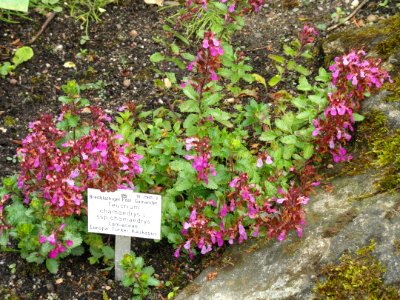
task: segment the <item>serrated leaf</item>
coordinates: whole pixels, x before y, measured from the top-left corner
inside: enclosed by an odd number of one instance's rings
[[[301,76],[299,79],[299,84],[297,85],[297,89],[301,91],[310,91],[312,90],[312,86],[309,83],[306,77],[305,76]]]
[[[291,132],[291,128],[281,119],[276,119],[275,121],[275,125],[281,130],[285,132]]]
[[[179,108],[181,112],[185,112],[190,113],[190,112],[195,113],[199,113],[200,111],[199,105],[197,101],[195,100],[187,100],[185,101],[179,105]]]
[[[272,130],[268,130],[270,131],[263,132],[260,137],[259,139],[262,141],[271,141],[275,140],[278,135],[273,131]]]
[[[286,136],[283,136],[280,140],[282,143],[287,144],[293,144],[293,145],[297,143],[297,137],[294,135],[290,135]]]
[[[296,55],[296,51],[292,48],[285,44],[283,46],[284,53],[289,56],[294,57]]]
[[[115,252],[113,248],[109,246],[103,246],[102,248],[102,252],[105,258],[111,260],[112,258],[113,260],[115,256]]]
[[[75,256],[80,256],[84,254],[85,250],[83,246],[77,246],[79,247],[75,247],[71,250],[71,254]]]
[[[308,69],[303,66],[302,66],[298,64],[296,64],[294,70],[302,75],[307,76],[309,76],[311,73]]]
[[[29,0],[3,0],[1,1],[0,2],[0,8],[11,10],[14,10],[24,12],[28,12],[29,2]]]
[[[206,97],[202,100],[202,104],[203,103],[207,106],[212,106],[216,104],[221,100],[222,96],[222,94],[220,93],[214,93]]]
[[[153,53],[150,57],[150,61],[154,63],[157,63],[162,61],[165,60],[165,56],[159,52],[155,52],[157,53]]]
[[[25,47],[18,48],[15,53],[13,59],[12,57],[12,61],[16,66],[31,59],[33,57],[34,53],[31,47],[27,46],[23,46]]]
[[[214,108],[207,110],[207,112],[206,113],[212,116],[214,120],[215,120],[228,127],[233,127],[233,124],[228,121],[230,118],[231,117],[229,113],[225,112],[218,108]]]
[[[291,71],[295,69],[296,65],[296,62],[292,60],[289,60],[287,64],[287,69]]]
[[[182,57],[187,60],[190,61],[194,61],[196,57],[193,55],[189,53],[182,53],[181,56]]]
[[[310,144],[306,144],[303,150],[303,157],[306,159],[310,159],[314,152],[314,149],[313,145]]]
[[[285,59],[284,57],[272,54],[269,54],[268,57],[269,58],[280,64],[284,64],[285,63]]]
[[[268,82],[268,85],[272,87],[273,87],[278,84],[281,80],[281,75],[279,74],[274,75]]]
[[[197,92],[195,90],[192,85],[188,84],[186,84],[186,85],[183,89],[184,94],[190,99],[193,100],[197,100],[199,96]]]
[[[180,51],[178,46],[174,43],[172,43],[170,47],[171,47],[171,50],[173,54],[178,55]]]
[[[315,77],[315,80],[326,83],[330,81],[331,80],[330,75],[325,69],[321,67],[318,72],[318,76]]]
[[[256,80],[256,82],[260,83],[266,88],[267,88],[266,83],[266,81],[264,77],[258,74],[254,73],[250,75]]]
[[[58,272],[59,264],[59,262],[53,259],[48,259],[50,258],[46,259],[46,266],[50,273],[55,274]]]
[[[301,54],[301,57],[303,57],[307,59],[311,59],[313,57],[311,53],[310,54],[309,50],[307,50]]]
[[[309,95],[308,98],[310,100],[314,103],[320,106],[326,106],[324,105],[328,102],[327,101],[324,96],[318,95]]]
[[[194,183],[193,177],[185,177],[179,176],[174,186],[174,188],[175,190],[180,192],[191,189],[193,187]]]
[[[296,119],[300,120],[304,120],[309,118],[312,114],[311,112],[307,110],[308,111],[304,111],[296,115]]]
[[[147,284],[150,286],[158,286],[160,285],[160,281],[154,278],[155,277],[151,277],[147,280]]]
[[[283,148],[283,157],[286,161],[287,160],[291,159],[292,155],[295,153],[296,147],[293,145],[288,145]]]

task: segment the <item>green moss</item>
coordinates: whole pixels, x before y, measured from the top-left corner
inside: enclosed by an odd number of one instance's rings
[[[393,134],[388,135],[385,139],[378,139],[373,142],[372,152],[376,155],[376,159],[374,162],[375,167],[382,170],[382,177],[379,179],[378,184],[380,190],[387,190],[392,191],[400,188],[400,157],[399,153],[400,145],[400,130],[396,130]]]
[[[400,14],[388,18],[379,22],[379,23],[361,28],[357,30],[351,30],[330,35],[327,39],[327,43],[333,42],[339,40],[345,49],[338,48],[336,53],[332,53],[333,56],[327,56],[326,61],[327,65],[333,58],[333,57],[339,54],[343,51],[347,52],[351,49],[360,49],[362,48],[369,52],[371,51],[384,60],[393,55],[400,57],[400,50],[398,46],[400,43]],[[399,72],[395,69],[395,73]]]
[[[11,116],[5,116],[3,122],[4,122],[4,126],[9,127],[14,127],[16,125],[17,121],[16,119]]]
[[[355,254],[345,253],[340,257],[339,265],[329,264],[322,269],[321,277],[320,281],[316,284],[314,290],[317,295],[316,299],[398,299],[398,293],[396,288],[386,285],[383,281],[383,276],[387,269],[372,255],[375,245],[375,241],[371,241],[370,245],[357,250]]]
[[[355,137],[355,141],[352,145],[350,152],[353,153],[354,159],[347,164],[343,166],[342,171],[340,175],[348,175],[352,176],[364,173],[367,169],[373,168],[373,162],[375,157],[371,151],[373,141],[381,139],[385,139],[389,133],[386,116],[382,112],[374,110],[365,115],[365,120],[358,125]]]
[[[4,300],[19,300],[20,298],[16,293],[15,289],[12,289],[6,286],[2,285],[0,285],[0,294]]]
[[[400,72],[396,77],[392,78],[394,82],[390,83],[386,83],[383,87],[383,89],[388,91],[391,93],[390,95],[386,97],[385,101],[390,102],[400,101]]]

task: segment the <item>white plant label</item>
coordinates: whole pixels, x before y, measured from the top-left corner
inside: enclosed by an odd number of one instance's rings
[[[88,232],[116,235],[154,239],[160,239],[161,221],[161,195],[138,193],[128,190],[118,190],[114,192],[105,192],[95,189],[88,189]]]

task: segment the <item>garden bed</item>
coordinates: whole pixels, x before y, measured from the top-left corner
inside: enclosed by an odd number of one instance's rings
[[[90,40],[84,44],[80,43],[83,32],[78,21],[64,12],[58,13],[45,30],[31,46],[34,52],[33,58],[16,69],[14,73],[0,80],[0,178],[12,175],[19,170],[15,157],[17,149],[28,132],[28,124],[46,113],[57,115],[61,106],[58,97],[62,95],[61,86],[73,79],[81,84],[95,83],[94,88],[82,92],[95,105],[99,106],[115,118],[119,107],[130,102],[143,105],[146,110],[167,106],[171,107],[170,98],[163,90],[155,87],[154,80],[160,78],[149,58],[152,54],[163,50],[162,46],[155,42],[155,38],[163,36],[163,26],[174,8],[169,8],[159,11],[158,7],[146,5],[141,1],[120,1],[120,4],[109,4],[99,23],[92,23],[89,28]],[[87,256],[71,256],[64,260],[57,275],[49,274],[45,266],[26,263],[11,246],[8,251],[0,252],[0,295],[7,299],[128,299],[130,291],[114,281],[114,272],[105,264],[90,265]],[[298,34],[304,22],[328,27],[354,10],[347,1],[325,1],[268,1],[256,16],[246,16],[246,27],[234,36],[234,43],[251,59],[248,63],[254,67],[253,71],[269,80],[275,72],[268,54],[280,54],[282,46]],[[205,266],[218,260],[218,251],[205,257],[198,256],[193,261],[184,256],[177,259],[173,255],[175,249],[164,240],[158,243],[134,238],[132,249],[136,254],[145,258],[146,265],[152,265],[155,269],[155,277],[162,282],[161,287],[152,289],[149,298],[162,299],[176,287],[182,288],[196,276]],[[0,21],[0,62],[9,61],[12,50],[27,43],[39,31],[46,17],[32,11],[30,21],[17,19],[19,24],[9,24]],[[370,22],[374,22],[400,11],[393,0],[385,6],[379,6],[380,1],[372,1],[359,11],[354,22],[348,22],[341,28],[352,28]],[[279,89],[293,90],[297,82],[295,78],[289,78],[275,88],[265,88],[262,84],[251,88],[259,101],[267,103],[272,101],[271,94]],[[325,61],[321,52],[311,67],[316,71]],[[323,38],[327,31],[322,30],[319,39]],[[336,6],[344,12],[342,16]],[[112,246],[112,237],[108,237]],[[198,50],[193,48],[193,54]],[[167,286],[168,281],[173,283]]]

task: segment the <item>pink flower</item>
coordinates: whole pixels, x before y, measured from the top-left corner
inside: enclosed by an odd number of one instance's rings
[[[263,162],[262,158],[259,157],[257,160],[256,166],[259,168],[261,168],[263,166]]]
[[[70,240],[66,240],[66,244],[68,248],[69,246],[69,248],[73,246],[73,242]]]
[[[50,259],[55,259],[57,257],[58,253],[59,252],[57,247],[52,250],[50,252],[48,256]]]
[[[55,236],[54,233],[52,234],[51,235],[47,237],[47,241],[51,244],[54,245],[56,242]]]

